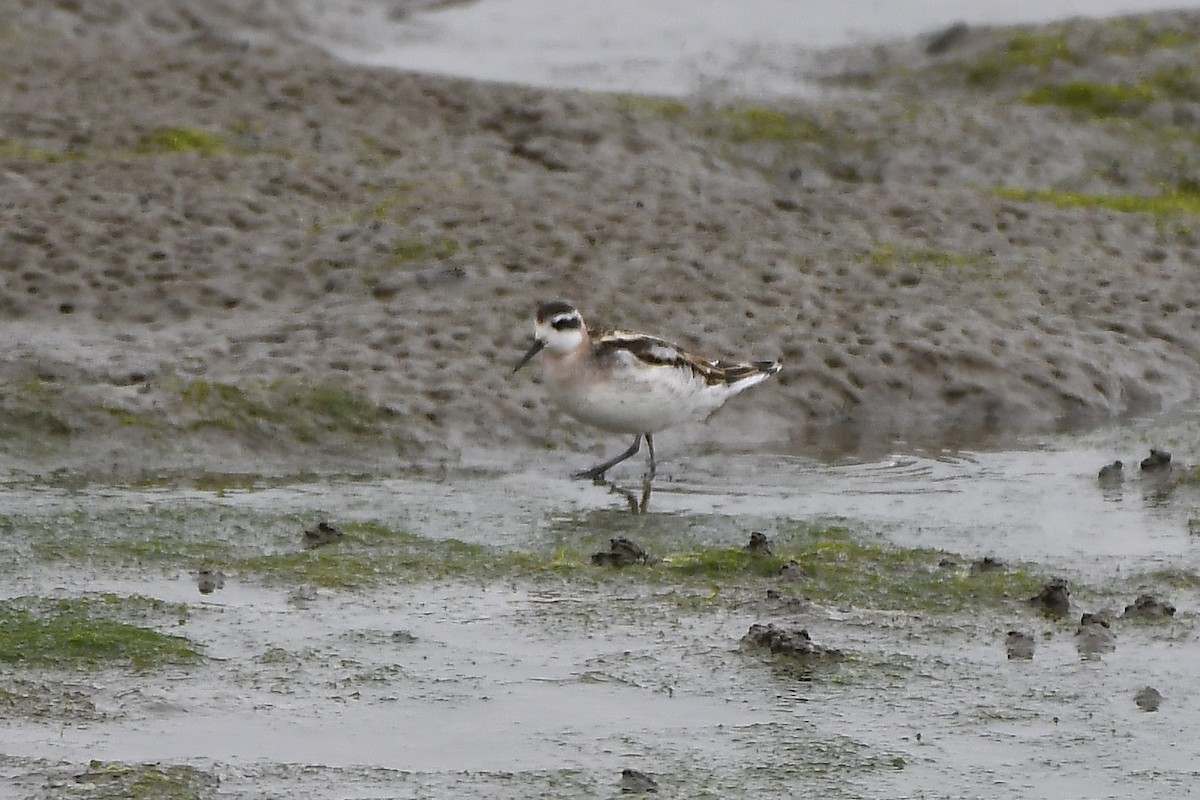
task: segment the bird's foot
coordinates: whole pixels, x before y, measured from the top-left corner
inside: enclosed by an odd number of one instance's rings
[[[590,480],[597,483],[603,483],[607,469],[599,467],[592,468],[570,474],[572,479],[581,480]]]

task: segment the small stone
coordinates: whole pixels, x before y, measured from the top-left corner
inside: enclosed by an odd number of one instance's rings
[[[647,774],[635,769],[626,768],[622,770],[621,785],[621,791],[624,793],[637,793],[658,792],[658,787],[657,782]]]
[[[1006,636],[1006,648],[1008,660],[1027,660],[1033,658],[1034,650],[1034,639],[1032,635],[1011,629]]]
[[[1154,712],[1158,710],[1163,698],[1162,695],[1155,687],[1147,686],[1137,692],[1134,698],[1136,705],[1145,712]]]
[[[326,521],[322,521],[312,528],[305,530],[302,539],[303,546],[307,549],[311,549],[340,541],[344,536],[343,532]]]
[[[411,644],[417,642],[419,638],[407,630],[396,630],[391,635],[391,639],[394,643],[401,644]]]
[[[1048,582],[1038,594],[1028,598],[1027,602],[1039,608],[1045,616],[1059,618],[1065,616],[1069,612],[1070,604],[1069,597],[1070,593],[1066,580],[1061,578],[1054,578]]]

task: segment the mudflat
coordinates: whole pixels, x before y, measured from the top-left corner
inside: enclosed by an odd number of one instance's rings
[[[601,451],[615,443],[554,413],[529,375],[511,376],[539,300],[568,299],[591,320],[651,331],[711,357],[784,359],[784,371],[770,384],[739,398],[707,428],[681,432],[674,447],[703,439],[792,449],[879,446],[1083,426],[1186,402],[1200,392],[1197,219],[1200,212],[1200,13],[1177,13],[1026,28],[952,29],[921,41],[827,53],[819,62],[820,96],[755,105],[550,91],[364,68],[325,55],[290,3],[243,4],[9,3],[0,35],[0,306],[7,344],[0,352],[0,432],[6,458],[134,472],[160,465],[270,464],[286,472],[310,465],[457,463],[552,446]]]

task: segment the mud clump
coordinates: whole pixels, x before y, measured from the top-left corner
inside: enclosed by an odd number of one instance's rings
[[[1053,578],[1037,594],[1029,598],[1026,602],[1038,609],[1045,616],[1051,618],[1061,618],[1066,616],[1070,611],[1069,590],[1066,580],[1061,578]]]
[[[1158,620],[1174,616],[1176,609],[1174,605],[1149,594],[1143,594],[1138,596],[1133,603],[1125,606],[1122,618],[1131,619]]]
[[[208,568],[203,568],[198,571],[197,576],[197,584],[199,592],[204,595],[208,595],[219,589],[225,588],[225,575],[221,570]]]
[[[1162,694],[1155,688],[1147,685],[1136,693],[1134,699],[1136,705],[1145,712],[1156,712],[1159,708],[1163,699]]]
[[[798,613],[811,613],[817,606],[808,598],[788,596],[775,589],[767,589],[763,605],[774,611],[780,611]]]
[[[1116,460],[1111,463],[1104,466],[1099,470],[1097,478],[1102,487],[1113,487],[1122,484],[1124,480],[1123,463],[1121,460]]]
[[[1076,647],[1081,656],[1086,659],[1099,658],[1101,654],[1114,651],[1116,647],[1115,637],[1110,629],[1110,623],[1100,615],[1091,613],[1084,613],[1081,618],[1079,626],[1075,634],[1075,641]]]
[[[1143,472],[1155,474],[1170,471],[1172,464],[1172,457],[1169,452],[1159,448],[1151,448],[1149,455],[1140,462],[1140,467]]]
[[[344,534],[341,530],[326,521],[322,521],[312,528],[305,530],[302,536],[302,544],[305,549],[313,549],[342,541]]]
[[[658,785],[655,779],[645,773],[635,769],[625,768],[622,772],[620,783],[622,793],[658,793]]]
[[[845,660],[843,651],[814,643],[806,629],[784,629],[772,623],[768,624],[757,623],[750,626],[747,634],[740,639],[743,646],[766,648],[773,653],[786,655],[807,661],[822,662],[837,662]]]
[[[1022,631],[1011,630],[1006,634],[1005,645],[1008,660],[1028,660],[1033,658],[1035,646],[1033,636]]]
[[[1000,559],[993,556],[987,556],[971,562],[970,571],[970,575],[978,575],[998,571],[1005,568],[1005,563]]]
[[[610,540],[610,550],[595,552],[591,557],[592,564],[599,566],[624,567],[639,564],[647,565],[657,563],[657,559],[650,555],[641,545],[626,537],[615,537]]]
[[[798,561],[791,559],[780,567],[778,575],[782,580],[790,582],[800,582],[806,580],[810,577],[809,573],[802,567]]]
[[[770,541],[764,533],[759,531],[755,531],[750,534],[749,542],[743,548],[746,552],[768,556],[773,555]]]

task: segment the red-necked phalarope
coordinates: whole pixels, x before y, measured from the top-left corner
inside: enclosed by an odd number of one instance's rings
[[[665,340],[647,334],[616,330],[589,331],[580,313],[568,303],[557,301],[542,304],[536,314],[534,341],[513,371],[519,370],[540,352],[546,351],[545,380],[552,399],[568,416],[604,430],[635,435],[631,446],[616,457],[572,477],[599,480],[612,467],[638,453],[643,436],[649,448],[649,471],[645,480],[652,480],[656,469],[652,434],[678,423],[703,420],[722,406],[729,398],[779,372],[781,361],[737,362],[708,360],[690,353]]]

